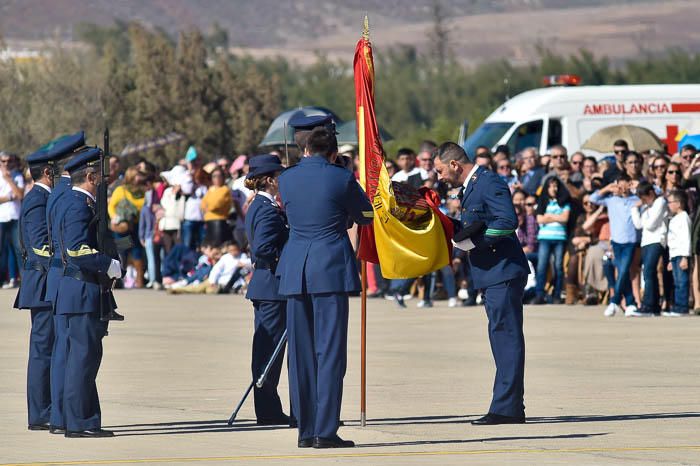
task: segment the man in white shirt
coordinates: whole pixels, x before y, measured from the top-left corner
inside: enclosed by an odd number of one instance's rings
[[[400,169],[392,178],[392,181],[406,183],[415,188],[422,186],[422,180],[420,168],[416,167],[415,164],[416,154],[411,148],[403,148],[398,151],[396,158],[396,162]]]
[[[14,254],[15,263],[19,264],[20,258],[19,230],[18,223],[24,191],[24,179],[21,172],[17,171],[17,156],[0,151],[0,240],[0,258],[6,250],[5,245],[9,243]],[[4,257],[0,263],[7,265],[1,270],[1,281],[9,274],[9,264],[13,257]],[[15,288],[17,284],[19,265],[14,269],[17,276],[9,276],[9,282],[2,288]]]
[[[661,196],[657,196],[654,186],[646,182],[638,184],[636,192],[640,200],[631,210],[632,221],[636,229],[642,229],[641,244],[642,269],[644,280],[644,292],[641,309],[625,316],[637,317],[650,316],[660,313],[659,296],[659,287],[657,269],[660,258],[664,257],[664,266],[667,262],[665,253],[667,229],[667,221],[668,213],[666,200]]]

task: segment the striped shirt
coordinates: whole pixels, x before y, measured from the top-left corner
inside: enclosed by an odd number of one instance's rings
[[[538,233],[537,240],[550,240],[554,241],[559,240],[567,240],[566,230],[566,226],[564,223],[556,222],[550,222],[552,223],[541,224]],[[566,203],[563,207],[558,204],[556,200],[552,199],[547,206],[545,213],[557,215],[570,211],[570,205]]]

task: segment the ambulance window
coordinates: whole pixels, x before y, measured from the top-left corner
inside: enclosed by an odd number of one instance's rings
[[[542,136],[543,124],[543,120],[537,120],[521,124],[511,136],[507,144],[513,154],[514,154],[528,147],[534,146],[539,148]]]
[[[561,121],[554,119],[549,119],[547,147],[548,148],[562,143],[562,130]]]

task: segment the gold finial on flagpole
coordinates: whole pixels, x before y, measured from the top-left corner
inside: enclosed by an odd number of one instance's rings
[[[368,40],[369,40],[369,21],[368,16],[369,15],[365,14],[363,24],[363,30],[362,35],[363,39]]]

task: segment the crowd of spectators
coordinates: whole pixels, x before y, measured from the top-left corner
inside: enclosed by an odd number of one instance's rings
[[[691,308],[700,314],[700,208],[700,155],[694,146],[686,145],[674,154],[647,151],[640,153],[629,149],[627,141],[617,140],[612,144],[610,155],[597,158],[579,151],[571,153],[562,145],[552,146],[545,155],[532,146],[512,155],[507,146],[499,146],[493,153],[488,147],[479,147],[473,155],[476,163],[496,172],[510,188],[514,207],[519,220],[517,234],[532,270],[526,293],[526,302],[532,305],[581,303],[606,306],[604,314],[610,316],[623,312],[626,316],[637,317],[654,315],[679,316],[688,314]],[[430,276],[412,280],[397,280],[389,283],[381,279],[381,271],[375,267],[375,296],[386,296],[405,308],[405,300],[418,292],[422,297],[417,306],[426,308],[432,305],[432,296],[445,296],[450,307],[475,304],[482,299],[469,285],[469,270],[462,252],[456,250],[452,266]],[[431,153],[436,145],[425,140],[417,154],[409,148],[399,149],[395,163],[387,160],[387,168],[394,182],[407,183],[415,187],[426,186],[436,190],[442,198],[444,213],[455,218],[461,214],[457,190],[441,185],[432,169]]]
[[[525,296],[528,304],[573,304],[604,305],[607,317],[623,311],[627,316],[682,315],[700,307],[700,157],[694,146],[685,146],[676,154],[631,151],[625,140],[617,140],[608,157],[597,158],[556,145],[543,155],[533,146],[513,155],[505,145],[493,151],[480,146],[473,155],[476,163],[496,172],[509,186],[519,223],[517,235],[532,269]],[[164,172],[145,159],[125,168],[119,156],[110,158],[109,214],[114,237],[131,237],[133,247],[123,252],[122,263],[129,265],[121,287],[167,289],[173,293],[226,293],[244,290],[251,268],[243,219],[254,193],[244,186],[249,161],[246,155],[203,163],[194,148],[189,149],[184,159]],[[393,300],[402,308],[408,298],[419,296],[418,307],[431,307],[436,299],[446,299],[449,307],[476,305],[482,299],[472,287],[466,253],[455,249],[452,264],[428,276],[404,280],[384,280],[379,266],[372,267],[369,274],[370,296]],[[17,225],[22,198],[31,185],[18,157],[0,152],[0,275],[6,288],[18,286],[21,245]],[[385,165],[393,182],[434,189],[440,196],[445,215],[460,218],[459,191],[438,181],[433,165],[434,142],[424,141],[417,151],[403,147]],[[357,173],[357,156],[352,146],[342,146],[339,162]]]

